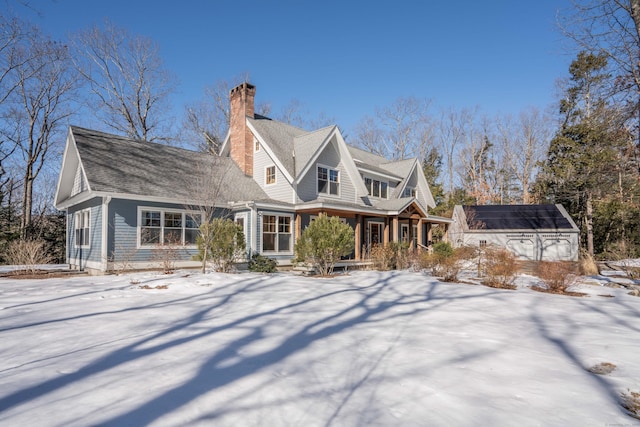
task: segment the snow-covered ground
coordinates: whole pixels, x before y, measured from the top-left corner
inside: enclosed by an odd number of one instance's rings
[[[364,271],[327,279],[278,274],[205,274],[182,271],[170,276],[141,273],[132,275],[34,280],[0,279],[0,424],[10,426],[181,426],[185,425],[248,426],[570,426],[640,425],[639,421],[625,414],[619,403],[620,392],[640,391],[640,298],[628,295],[627,290],[602,286],[613,279],[604,277],[586,279],[578,289],[589,294],[582,298],[540,293],[526,287],[535,279],[522,275],[515,291],[499,290],[477,285],[442,283],[425,273]],[[609,375],[595,375],[585,369],[602,362],[614,363],[617,368]]]

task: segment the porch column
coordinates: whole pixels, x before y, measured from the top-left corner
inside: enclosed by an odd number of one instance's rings
[[[398,217],[396,216],[394,216],[392,220],[392,229],[393,234],[391,240],[392,241],[397,241],[398,239]]]
[[[429,242],[432,242],[433,240],[433,234],[431,222],[426,224],[427,228],[427,245],[425,246],[429,246]]]
[[[296,216],[295,223],[296,221],[295,230],[295,239],[296,241],[300,238],[302,230],[301,229],[301,214],[297,213]]]
[[[389,242],[389,218],[387,217],[385,217],[384,228],[383,240],[383,244],[386,246]]]
[[[424,245],[423,236],[423,222],[421,217],[418,221],[417,232],[417,240],[419,244],[417,247],[418,252],[422,251],[422,246]]]
[[[414,246],[413,231],[413,222],[412,218],[409,218],[408,221],[408,239],[409,247],[410,249],[414,249],[413,246]]]
[[[355,259],[360,261],[361,257],[361,224],[360,219],[361,221],[360,215],[356,214],[355,217],[355,227],[354,232],[355,236]]]

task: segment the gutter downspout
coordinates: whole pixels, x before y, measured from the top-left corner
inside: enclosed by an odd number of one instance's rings
[[[101,251],[102,267],[103,271],[107,271],[109,263],[108,246],[108,230],[109,220],[109,204],[112,198],[111,196],[103,197],[102,210],[102,230],[101,247]]]

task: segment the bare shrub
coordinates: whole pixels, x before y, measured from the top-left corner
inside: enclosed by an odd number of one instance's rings
[[[583,251],[580,255],[579,265],[581,274],[586,275],[595,275],[599,274],[599,270],[596,262],[593,256],[590,255],[587,251]]]
[[[412,256],[407,242],[390,242],[386,245],[380,244],[373,244],[370,251],[370,258],[374,263],[374,267],[379,270],[405,269],[411,265]]]
[[[164,274],[172,274],[175,270],[176,261],[181,258],[183,250],[181,243],[176,239],[166,235],[165,239],[165,243],[155,245],[153,249],[153,253],[151,258],[152,262],[157,263],[162,269]]]
[[[376,243],[372,245],[369,254],[370,258],[373,262],[374,268],[378,270],[388,270],[392,269],[393,251],[389,245],[385,245]]]
[[[42,240],[29,240],[22,239],[11,242],[8,246],[5,257],[10,265],[18,266],[22,272],[32,274],[36,272],[38,265],[51,263],[52,259],[47,250],[46,243]]]
[[[515,279],[518,269],[515,257],[510,251],[502,248],[486,248],[484,251],[484,257],[483,268],[486,274],[486,278],[483,283],[492,287],[506,289],[517,289],[513,283]]]
[[[600,363],[595,365],[587,369],[590,372],[594,374],[601,375],[606,375],[614,371],[617,367],[615,364],[608,362],[602,362]]]
[[[133,269],[133,263],[135,259],[138,252],[137,248],[133,246],[117,246],[112,252],[108,260],[112,265],[113,271],[118,275],[125,274]]]
[[[444,282],[452,282],[457,280],[459,272],[462,268],[462,263],[468,252],[464,250],[454,249],[449,243],[443,242],[439,242],[433,245],[433,253],[425,253],[420,256],[420,266],[425,269],[430,270],[434,276],[440,277]]]
[[[622,401],[621,402],[622,407],[627,411],[629,415],[635,418],[640,419],[640,392],[628,390],[628,393],[622,393],[621,396]]]
[[[436,258],[436,265],[433,270],[435,275],[441,278],[444,282],[453,282],[457,280],[459,273],[461,269],[461,261],[458,257],[454,255],[448,256],[438,255],[434,255]]]
[[[567,293],[568,289],[574,284],[577,278],[575,271],[575,267],[573,263],[564,261],[560,262],[543,261],[538,264],[536,271],[536,275],[544,282],[546,288],[543,289],[553,293]]]

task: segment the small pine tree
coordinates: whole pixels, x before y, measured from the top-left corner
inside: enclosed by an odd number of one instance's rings
[[[338,217],[329,217],[323,214],[306,228],[296,243],[295,247],[296,257],[298,262],[309,262],[318,270],[319,274],[325,276],[332,273],[335,264],[342,256],[346,256],[354,250],[354,230],[347,224],[342,223]]]
[[[216,218],[211,221],[200,225],[200,234],[198,237],[197,242],[199,253],[198,258],[203,262],[203,266],[207,261],[211,260],[216,271],[225,272],[229,272],[233,267],[234,262],[245,254],[246,244],[242,227],[230,220],[231,219]]]

